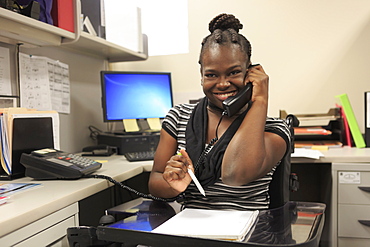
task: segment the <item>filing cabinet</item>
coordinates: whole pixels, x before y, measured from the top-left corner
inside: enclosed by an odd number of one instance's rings
[[[333,179],[332,214],[332,238],[333,246],[344,247],[352,246],[361,247],[370,246],[370,163],[340,163],[336,164],[333,164],[332,171]]]

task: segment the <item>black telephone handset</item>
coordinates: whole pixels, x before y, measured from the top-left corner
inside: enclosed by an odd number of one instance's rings
[[[225,115],[231,117],[235,114],[251,100],[253,89],[253,85],[249,82],[245,87],[234,96],[229,97],[225,100],[223,102],[223,106]],[[253,64],[255,65],[250,65],[249,68],[259,65],[260,64]]]
[[[35,150],[29,154],[23,153],[19,162],[26,168],[25,175],[32,178],[37,179],[43,180],[48,179],[77,179],[89,174],[101,168],[102,164],[91,159],[77,155],[65,152],[51,148],[44,148],[46,149]]]
[[[225,100],[223,101],[223,105],[224,111],[227,116],[231,117],[236,113],[251,100],[252,92],[252,87],[253,89],[252,83],[249,82],[245,87],[234,96],[229,97]]]

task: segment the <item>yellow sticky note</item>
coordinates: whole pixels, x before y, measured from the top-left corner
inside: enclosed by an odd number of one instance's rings
[[[328,150],[329,147],[327,146],[322,145],[318,145],[316,146],[312,146],[311,149],[316,150],[320,150],[318,151],[323,150],[325,151]]]
[[[123,122],[125,129],[126,132],[130,132],[139,131],[139,127],[137,123],[136,119],[123,119]]]
[[[147,121],[149,126],[151,130],[159,130],[161,129],[161,125],[160,120],[159,118],[148,118]]]

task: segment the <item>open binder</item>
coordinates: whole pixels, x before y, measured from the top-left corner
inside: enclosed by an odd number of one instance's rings
[[[1,130],[0,133],[0,159],[1,163],[0,170],[0,180],[10,180],[22,177],[25,175],[25,167],[19,163],[20,159],[22,153],[31,153],[32,150],[48,147],[55,148],[59,148],[59,117],[57,112],[53,111],[39,111],[22,108],[8,108],[4,109],[0,109],[1,114],[0,119]]]

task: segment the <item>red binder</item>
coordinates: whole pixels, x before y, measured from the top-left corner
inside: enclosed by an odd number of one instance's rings
[[[73,0],[53,0],[53,5],[51,13],[53,20],[54,26],[56,26],[65,30],[72,32],[74,32],[74,11]]]

